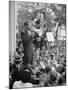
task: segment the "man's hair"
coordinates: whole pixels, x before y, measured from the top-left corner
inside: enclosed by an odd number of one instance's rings
[[[24,21],[24,26],[28,26],[28,21],[26,21],[25,23]]]
[[[25,83],[26,82],[30,82],[31,80],[31,71],[27,68],[28,69],[24,69],[21,73],[21,77],[20,77],[23,82]]]

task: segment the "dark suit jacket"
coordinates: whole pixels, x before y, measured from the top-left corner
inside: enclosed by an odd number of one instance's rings
[[[33,43],[32,38],[33,40],[32,36],[31,36],[26,32],[22,32],[21,35],[23,45],[24,49],[24,63],[26,64],[27,63],[31,63],[32,65],[33,59]]]

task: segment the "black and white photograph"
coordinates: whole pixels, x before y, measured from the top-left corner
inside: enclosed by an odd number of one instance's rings
[[[66,27],[66,8],[67,8],[66,4],[49,3],[41,2],[37,2],[19,1],[9,1],[9,89],[18,89],[29,88],[48,87],[66,86],[66,32],[67,34]]]

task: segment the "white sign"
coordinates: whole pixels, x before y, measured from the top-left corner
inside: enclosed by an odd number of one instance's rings
[[[58,29],[58,40],[66,40],[66,34],[65,29],[59,28]]]
[[[53,32],[48,32],[46,33],[48,41],[51,42],[49,41],[54,42],[54,37]]]

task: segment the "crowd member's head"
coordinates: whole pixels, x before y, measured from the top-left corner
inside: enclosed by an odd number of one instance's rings
[[[45,73],[49,74],[51,72],[51,68],[48,66],[44,69],[39,70],[43,73]]]
[[[58,85],[62,85],[67,82],[64,81],[64,77],[62,76],[61,76],[58,81]]]
[[[48,86],[49,79],[49,75],[45,73],[42,73],[39,78],[40,84],[42,86]]]
[[[55,84],[55,83],[57,79],[57,74],[53,72],[51,72],[50,75],[49,80],[50,78],[49,82],[51,85]]]
[[[15,58],[14,63],[18,65],[21,61],[20,56],[15,56]]]
[[[65,71],[64,67],[61,65],[59,65],[56,69],[56,71],[60,73],[61,74]]]
[[[23,23],[25,24],[24,25],[25,29],[30,29],[28,27],[28,23],[30,22],[27,21]]]
[[[46,73],[50,73],[51,71],[51,67],[47,66],[45,69],[45,71]]]
[[[40,72],[39,72],[38,73],[37,71],[36,76],[38,79],[41,74]]]
[[[28,68],[24,68],[23,71],[20,72],[20,78],[24,83],[29,82],[31,81],[31,77],[32,73],[30,69]]]

